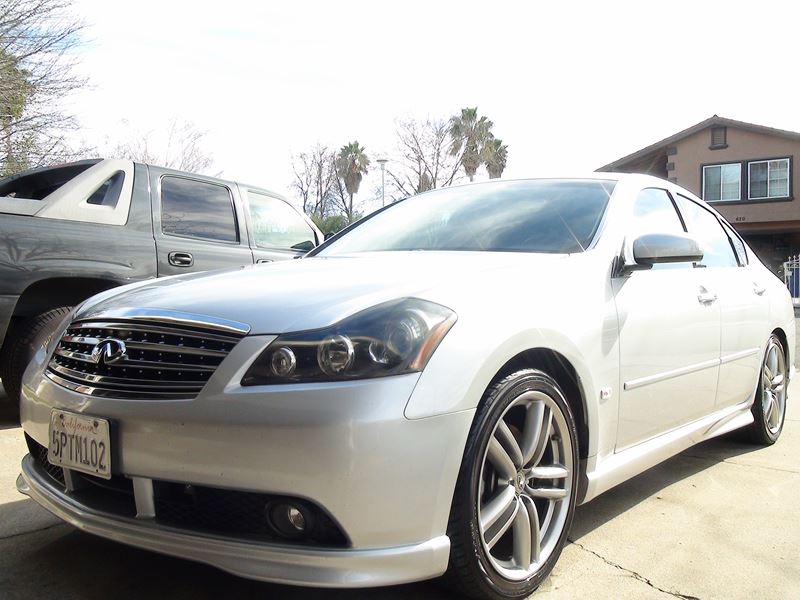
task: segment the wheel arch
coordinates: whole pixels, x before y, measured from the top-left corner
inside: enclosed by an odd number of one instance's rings
[[[788,344],[788,339],[785,331],[780,327],[776,327],[771,333],[777,336],[783,346],[784,350],[785,357],[788,365],[791,367],[791,351]]]
[[[60,306],[73,306],[96,294],[121,285],[122,284],[111,279],[86,277],[54,277],[36,281],[29,285],[22,293],[17,300],[12,317],[14,319],[24,318],[37,315]]]

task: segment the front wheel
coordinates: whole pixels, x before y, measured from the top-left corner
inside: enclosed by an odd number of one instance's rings
[[[33,317],[19,324],[7,333],[0,360],[0,377],[9,400],[15,406],[19,405],[22,377],[24,372],[36,351],[69,312],[72,307],[58,307]]]
[[[755,399],[751,410],[753,415],[754,421],[747,430],[747,436],[751,442],[763,445],[770,445],[776,442],[782,431],[786,408],[789,368],[787,363],[785,350],[778,335],[772,334],[768,340],[761,368],[760,377],[757,387]]]
[[[469,437],[455,493],[448,532],[451,540],[451,557],[446,580],[464,595],[484,599],[515,599],[527,597],[541,584],[553,568],[565,544],[572,520],[576,501],[578,451],[576,426],[570,408],[558,384],[549,376],[539,370],[525,369],[508,376],[488,390],[478,411]]]

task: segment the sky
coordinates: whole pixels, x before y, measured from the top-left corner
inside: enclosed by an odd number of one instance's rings
[[[376,158],[387,157],[391,169],[397,118],[446,118],[471,105],[494,122],[494,133],[508,145],[509,158],[504,178],[586,173],[714,115],[800,132],[800,84],[797,43],[800,3],[763,1],[757,3],[702,1],[571,2],[567,1],[490,2],[413,0],[373,2],[295,0],[291,2],[212,2],[75,0],[74,9],[86,22],[78,68],[90,84],[66,102],[82,123],[81,138],[101,148],[115,146],[133,131],[162,132],[173,118],[190,121],[206,132],[205,149],[214,156],[214,172],[291,196],[292,157],[319,143],[337,148],[355,139],[364,145],[375,166],[363,183],[359,196],[368,212],[381,181]]]

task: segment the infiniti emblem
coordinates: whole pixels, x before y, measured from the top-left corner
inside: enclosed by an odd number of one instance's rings
[[[124,342],[120,340],[112,338],[108,338],[101,341],[94,347],[91,353],[91,357],[92,361],[98,364],[112,364],[122,359],[126,356],[126,346]]]

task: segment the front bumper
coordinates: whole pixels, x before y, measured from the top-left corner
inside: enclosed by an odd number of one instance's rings
[[[203,562],[250,578],[318,586],[375,586],[402,583],[434,577],[446,571],[449,549],[446,531],[452,496],[474,410],[412,420],[405,418],[404,411],[418,380],[417,374],[343,383],[242,387],[238,385],[251,357],[258,355],[269,339],[244,338],[222,363],[199,396],[192,400],[167,401],[117,400],[86,396],[58,386],[42,375],[43,364],[31,365],[23,385],[21,410],[23,429],[36,443],[47,446],[50,413],[53,408],[110,419],[114,426],[112,437],[114,474],[134,481],[138,517],[105,510],[103,506],[82,502],[51,480],[43,479],[40,467],[33,460],[24,462],[21,489],[56,515],[85,530],[129,544]],[[210,533],[194,527],[173,527],[148,513],[148,499],[139,494],[161,481],[238,491],[288,496],[311,502],[332,518],[350,544],[346,547],[320,549],[280,542],[247,540],[227,532]]]
[[[363,587],[399,584],[441,575],[447,567],[450,545],[449,539],[443,535],[418,544],[389,548],[366,550],[316,550],[285,545],[250,543],[219,537],[185,532],[142,520],[128,519],[101,513],[79,503],[54,487],[46,474],[37,467],[29,454],[23,460],[21,473],[17,481],[17,489],[34,500],[56,516],[84,531],[123,543],[212,565],[237,575],[279,583],[331,587]]]

